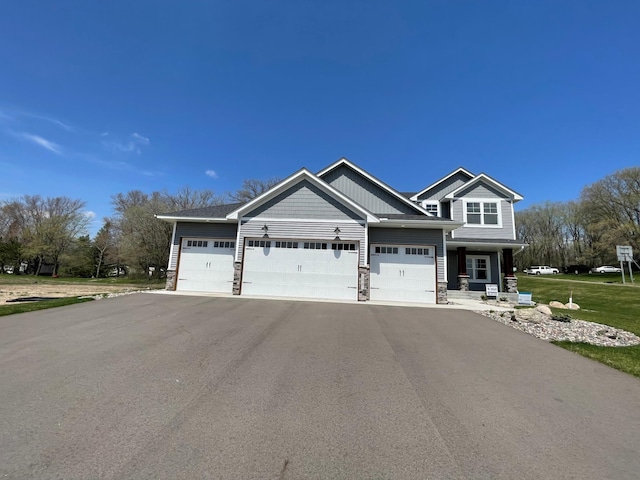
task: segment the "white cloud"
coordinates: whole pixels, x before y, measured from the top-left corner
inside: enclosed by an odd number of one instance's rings
[[[90,219],[94,219],[96,217],[96,213],[92,211],[85,211],[84,214],[84,216]]]
[[[36,112],[10,108],[5,108],[5,111],[0,111],[0,117],[6,120],[17,121],[21,119],[27,119],[44,121],[55,125],[67,131],[72,132],[76,130],[73,126],[54,117],[48,115],[44,115]]]
[[[141,147],[146,146],[150,144],[149,138],[143,136],[137,133],[134,133],[129,136],[128,140],[124,141],[125,142],[115,140],[107,142],[103,142],[103,145],[117,151],[128,153],[134,153],[141,154],[142,150]],[[108,131],[106,134],[102,134],[101,136],[108,136]]]
[[[61,147],[57,144],[44,138],[37,135],[24,132],[9,132],[18,138],[20,138],[42,147],[59,155],[62,155],[62,151]]]
[[[206,170],[205,174],[210,177],[215,179],[218,178],[218,173],[213,170]]]
[[[137,143],[147,145],[150,143],[150,139],[139,134],[134,132],[131,136],[132,140]]]

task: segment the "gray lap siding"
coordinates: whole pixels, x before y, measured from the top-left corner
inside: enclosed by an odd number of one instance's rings
[[[370,228],[369,233],[369,243],[373,244],[377,243],[386,244],[411,245],[434,245],[436,249],[437,279],[439,282],[447,280],[445,268],[446,262],[446,254],[443,242],[443,231],[440,229],[430,229],[384,228]]]
[[[285,221],[287,220],[263,219],[259,218],[241,219],[240,233],[238,241],[236,261],[242,262],[245,238],[274,239],[323,240],[341,242],[359,242],[359,265],[366,265],[365,248],[366,228],[363,222],[337,220],[320,222],[297,220]],[[335,232],[337,226],[340,230],[339,234]],[[268,230],[262,230],[266,224]]]
[[[512,211],[513,207],[510,201],[503,199],[494,199],[500,201],[502,225],[501,227],[473,226],[464,226],[460,227],[454,231],[454,237],[462,238],[485,239],[503,239],[514,240],[514,232]],[[452,219],[460,221],[464,221],[464,203],[463,199],[458,199],[451,204],[452,209],[451,214]]]
[[[168,270],[175,270],[177,266],[177,261],[179,253],[181,239],[187,237],[225,239],[236,240],[237,226],[235,223],[216,223],[178,222],[173,240],[172,254],[169,260]]]

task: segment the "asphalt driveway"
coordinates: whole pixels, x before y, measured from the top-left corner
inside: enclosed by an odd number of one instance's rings
[[[139,294],[32,313],[0,318],[0,478],[172,478],[275,479],[327,478],[416,479],[638,478],[640,467],[640,381],[470,312],[438,309]]]

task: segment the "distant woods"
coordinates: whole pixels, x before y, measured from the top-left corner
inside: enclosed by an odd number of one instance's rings
[[[584,188],[576,201],[537,204],[516,214],[516,225],[518,238],[529,243],[529,247],[515,257],[516,265],[519,269],[534,265],[550,265],[558,267],[566,267],[572,265],[594,266],[617,263],[615,245],[632,245],[636,258],[640,251],[640,167],[630,167],[616,172]]]
[[[219,195],[210,190],[194,190],[186,186],[174,193],[156,191],[149,193],[136,190],[112,195],[113,214],[102,220],[101,227],[92,239],[86,230],[92,220],[87,214],[85,201],[66,197],[44,198],[38,195],[28,195],[0,202],[0,273],[20,273],[92,277],[117,276],[131,273],[159,278],[164,275],[168,261],[172,228],[170,224],[156,219],[153,215],[229,203],[249,201],[278,183],[278,179],[261,180],[249,179],[236,192]],[[539,264],[561,267],[572,265],[595,265],[616,263],[615,245],[630,245],[640,254],[640,166],[618,171],[582,189],[579,200],[538,204],[516,213],[517,237],[530,245],[515,255],[514,260],[518,269]]]
[[[28,195],[0,202],[0,273],[48,275],[64,275],[84,277],[118,276],[132,273],[159,278],[164,275],[168,260],[172,228],[170,224],[156,219],[154,215],[235,202],[248,201],[277,183],[278,179],[260,180],[244,180],[242,187],[236,192],[219,195],[210,190],[195,190],[185,186],[174,193],[156,191],[147,193],[137,190],[115,194],[111,199],[114,214],[103,219],[101,227],[92,239],[88,234],[87,229],[92,219],[85,210],[86,202],[66,197],[46,198]]]

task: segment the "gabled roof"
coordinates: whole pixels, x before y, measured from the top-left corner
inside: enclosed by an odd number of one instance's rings
[[[235,210],[244,204],[242,203],[235,203],[231,204],[217,205],[163,214],[157,214],[155,217],[162,220],[171,221],[179,220],[200,221],[200,222],[210,220],[226,221],[227,214]]]
[[[314,185],[354,212],[358,213],[370,223],[375,223],[379,222],[378,217],[353,201],[336,189],[322,180],[305,168],[303,168],[282,181],[273,187],[249,202],[228,213],[225,217],[230,220],[236,220],[242,217],[246,213],[251,211],[303,180],[307,180]]]
[[[432,214],[413,202],[405,196],[385,183],[375,177],[362,169],[344,157],[342,157],[337,161],[324,169],[316,175],[321,178],[331,171],[341,166],[346,166],[359,174],[380,188],[418,212],[419,212],[427,216],[433,216]]]
[[[458,173],[462,173],[468,176],[471,181],[475,176],[475,175],[462,167],[458,168],[447,175],[438,180],[424,189],[412,195],[410,199],[414,201],[418,201],[418,197],[435,187],[441,183],[447,180]]]
[[[444,198],[455,198],[456,195],[462,191],[477,183],[484,182],[489,184],[498,190],[500,190],[510,196],[514,202],[516,202],[524,198],[518,193],[510,189],[504,185],[487,175],[483,173],[481,173],[468,182],[461,186],[457,189],[447,194]]]

